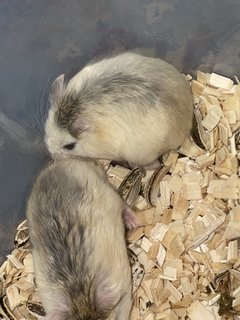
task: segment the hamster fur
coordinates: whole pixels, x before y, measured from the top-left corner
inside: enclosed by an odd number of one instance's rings
[[[132,53],[125,53],[95,62],[89,64],[78,73],[65,85],[64,80],[64,75],[59,76],[53,83],[50,95],[50,107],[48,117],[45,126],[45,142],[50,153],[55,157],[73,155],[90,158],[124,161],[136,166],[148,167],[155,163],[160,156],[168,151],[178,148],[189,134],[192,126],[193,112],[193,98],[188,84],[183,75],[178,72],[176,68],[158,58],[151,58]]]
[[[45,320],[96,320],[109,319],[128,320],[131,307],[131,271],[126,249],[124,228],[121,213],[124,205],[120,197],[103,178],[102,170],[94,164],[75,159],[63,159],[50,165],[40,173],[34,185],[27,204],[27,215],[29,224],[30,238],[33,248],[33,259],[36,281],[46,313]]]

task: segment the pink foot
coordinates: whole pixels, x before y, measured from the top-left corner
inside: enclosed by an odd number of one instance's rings
[[[135,213],[131,208],[127,207],[125,207],[122,212],[122,215],[124,224],[128,230],[134,229],[138,227],[138,221],[137,217]]]

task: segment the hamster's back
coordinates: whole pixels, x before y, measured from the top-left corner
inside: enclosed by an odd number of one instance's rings
[[[97,142],[94,150],[97,158],[104,158],[123,159],[138,165],[150,164],[165,152],[178,148],[190,133],[193,115],[193,100],[190,88],[185,78],[175,67],[160,59],[147,57],[132,53],[124,53],[88,65],[68,82],[66,94],[76,90],[79,97],[78,114],[94,125],[96,129],[96,138],[91,136],[92,140]],[[60,107],[56,116],[60,118],[64,110]],[[102,146],[102,151],[98,150],[98,144]],[[82,144],[86,144],[83,136]],[[110,153],[109,158],[106,151]],[[145,155],[142,150],[146,150]]]
[[[124,53],[88,64],[66,84],[56,79],[61,89],[57,94],[51,96],[52,105],[46,125],[46,135],[45,139],[49,150],[53,155],[70,154],[81,157],[122,161],[126,161],[134,166],[142,166],[147,167],[157,162],[160,156],[167,152],[178,148],[191,132],[193,113],[193,98],[188,84],[184,76],[179,73],[177,69],[161,59],[147,57],[131,53]]]
[[[147,106],[151,105],[156,106],[159,104],[159,100],[164,103],[169,103],[169,97],[184,100],[189,109],[189,97],[191,97],[189,87],[184,77],[178,71],[175,67],[158,58],[152,58],[129,52],[118,55],[109,57],[99,61],[92,61],[70,80],[67,86],[67,91],[80,90],[79,94],[83,94],[84,98],[88,99],[88,91],[92,93],[89,97],[89,102],[94,103],[94,97],[98,98],[98,107],[100,104],[99,98],[106,98],[114,102],[132,99],[142,99],[138,102],[146,102]]]
[[[37,179],[29,199],[27,211],[30,230],[30,238],[33,245],[33,258],[37,281],[46,311],[52,315],[53,310],[63,308],[62,312],[73,316],[73,319],[85,319],[84,316],[89,316],[89,319],[97,319],[101,314],[101,307],[96,300],[99,286],[107,285],[109,281],[121,289],[125,286],[124,290],[127,292],[130,280],[130,273],[125,245],[124,230],[121,214],[122,204],[120,197],[111,188],[103,178],[98,168],[93,164],[89,164],[83,161],[69,159],[54,163],[45,169]],[[127,273],[126,285],[121,282],[119,276],[120,270],[124,267]],[[106,253],[111,256],[111,262],[106,261]]]

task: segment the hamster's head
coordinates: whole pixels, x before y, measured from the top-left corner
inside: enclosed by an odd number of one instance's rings
[[[50,98],[50,106],[47,119],[45,125],[45,143],[49,152],[53,158],[58,158],[62,157],[75,156],[96,158],[101,155],[99,152],[101,148],[97,147],[101,144],[99,140],[101,135],[93,123],[91,115],[88,115],[87,110],[83,107],[81,107],[82,103],[81,97],[76,92],[67,90],[64,81],[64,75],[60,75],[53,83],[51,87]]]

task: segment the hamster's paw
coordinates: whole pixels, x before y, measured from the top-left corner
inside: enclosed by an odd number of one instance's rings
[[[129,207],[125,207],[122,212],[122,215],[124,224],[128,230],[134,229],[138,227],[138,220],[135,212],[130,208]]]

